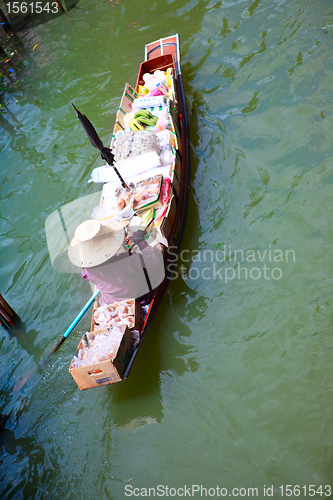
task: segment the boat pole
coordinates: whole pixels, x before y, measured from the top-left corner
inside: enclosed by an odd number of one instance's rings
[[[78,314],[64,333],[63,335],[47,357],[43,362],[42,364],[44,364],[58,349],[66,339],[86,312],[97,297],[99,295],[100,291],[98,288],[95,292]]]
[[[17,314],[10,306],[1,294],[0,295],[0,320],[3,327],[8,329],[9,328],[15,328],[16,324],[22,321],[21,320]]]

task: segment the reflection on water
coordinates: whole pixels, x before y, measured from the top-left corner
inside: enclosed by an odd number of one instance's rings
[[[68,247],[74,236],[75,230],[80,224],[91,217],[93,210],[100,202],[101,193],[97,192],[77,199],[60,207],[50,215],[48,217],[45,222],[45,230],[49,255],[53,268],[60,273],[78,273],[83,270],[71,264],[68,258],[67,253]]]
[[[124,498],[124,484],[140,487],[193,484],[209,487],[257,487],[260,492],[265,485],[300,484],[329,484],[332,479],[332,458],[330,448],[332,383],[331,328],[331,195],[333,151],[331,125],[332,39],[332,17],[330,1],[300,2],[262,1],[146,4],[138,10],[127,2],[81,2],[68,15],[22,34],[22,64],[2,80],[0,125],[1,179],[1,291],[25,323],[19,336],[1,332],[1,413],[5,416],[0,434],[2,453],[0,490],[3,498]],[[67,371],[80,335],[90,326],[88,314],[48,364],[20,391],[14,390],[22,378],[53,347],[91,293],[81,276],[63,275],[52,268],[46,243],[45,220],[63,206],[85,196],[97,196],[100,187],[87,183],[92,169],[101,163],[72,112],[70,102],[82,107],[100,132],[103,142],[108,143],[124,82],[134,83],[146,42],[177,31],[180,35],[184,78],[190,122],[192,173],[188,218],[182,248],[189,251],[187,257],[208,249],[231,248],[235,251],[295,250],[295,261],[280,263],[281,279],[252,278],[249,271],[268,262],[247,262],[248,276],[229,280],[203,279],[204,262],[185,261],[183,276],[171,282],[128,378],[123,383],[80,392]],[[220,264],[224,268],[238,265],[231,259]]]

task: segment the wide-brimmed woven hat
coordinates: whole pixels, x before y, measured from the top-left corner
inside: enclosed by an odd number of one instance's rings
[[[74,236],[68,248],[68,258],[73,264],[79,267],[93,267],[102,264],[115,255],[124,248],[125,233],[123,227],[116,225],[103,225],[97,220],[86,220],[78,226],[75,231]]]

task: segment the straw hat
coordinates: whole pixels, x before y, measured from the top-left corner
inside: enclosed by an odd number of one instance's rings
[[[99,265],[105,262],[117,253],[124,248],[124,243],[125,235],[124,230],[121,226],[111,225],[103,225],[97,220],[87,220],[79,225],[75,230],[74,237],[68,248],[68,258],[73,264],[79,267],[91,267]]]

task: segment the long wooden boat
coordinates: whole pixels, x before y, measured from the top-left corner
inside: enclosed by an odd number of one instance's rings
[[[179,120],[181,140],[181,151],[177,151],[181,161],[181,166],[179,182],[179,194],[173,198],[172,203],[175,203],[175,207],[170,207],[170,212],[174,208],[175,214],[172,226],[170,230],[169,245],[179,249],[185,226],[188,204],[190,181],[189,133],[188,117],[181,69],[179,39],[178,34],[145,45],[145,62],[141,64],[136,86],[136,91],[139,84],[143,84],[142,77],[144,73],[155,71],[157,69],[166,69],[171,66],[174,70],[179,111]],[[140,342],[134,351],[124,376],[125,380],[128,376],[132,365],[151,322],[156,312],[170,280],[172,271],[170,267],[165,279],[155,291],[154,297],[151,302],[140,333]]]
[[[173,68],[174,95],[176,112],[172,118],[175,126],[175,134],[178,138],[178,148],[176,152],[176,159],[177,171],[173,170],[173,175],[171,179],[172,193],[164,220],[165,224],[165,233],[169,246],[173,246],[173,252],[177,251],[180,246],[185,224],[187,213],[189,190],[190,183],[189,132],[188,117],[181,70],[180,58],[179,35],[173,35],[145,45],[145,60],[140,66],[135,89],[137,93],[139,85],[145,85],[142,76],[146,73],[152,73],[157,70],[165,71],[169,68]],[[116,380],[102,380],[97,384],[102,385],[122,380],[128,377],[134,361],[144,338],[162,299],[172,275],[172,270],[169,265],[164,280],[155,290],[151,301],[146,311],[140,333],[140,340],[132,352],[126,368],[122,374]],[[134,90],[126,86],[123,97]],[[121,105],[116,118],[122,110]],[[117,131],[117,120],[114,131]],[[69,369],[74,378],[73,371]]]

